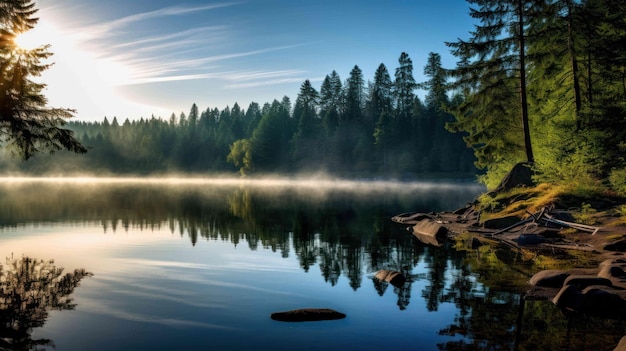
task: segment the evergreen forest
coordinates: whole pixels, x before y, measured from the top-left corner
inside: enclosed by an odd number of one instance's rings
[[[170,172],[257,175],[281,173],[322,172],[345,177],[390,177],[406,179],[424,175],[457,177],[478,175],[480,181],[492,189],[516,163],[526,162],[532,165],[539,181],[587,186],[606,186],[626,195],[626,2],[607,0],[468,0],[469,14],[475,21],[474,31],[446,43],[457,60],[456,67],[443,68],[440,54],[430,52],[423,71],[427,81],[415,82],[411,58],[405,52],[400,54],[397,66],[391,70],[381,63],[373,76],[366,79],[357,64],[343,80],[335,70],[327,75],[318,88],[306,79],[293,102],[289,97],[263,103],[252,102],[245,108],[236,103],[221,110],[210,107],[202,111],[194,103],[187,113],[173,114],[168,118],[154,117],[120,121],[115,117],[98,122],[70,122],[66,126],[89,151],[85,155],[59,151],[50,157],[36,157],[24,162],[9,158],[11,148],[4,148],[0,166],[10,171],[31,173],[87,171],[100,174],[149,174]],[[415,94],[418,88],[426,92],[422,100]]]
[[[245,109],[236,103],[223,109],[208,108],[202,112],[194,103],[188,113],[173,114],[167,119],[156,117],[120,121],[115,117],[98,122],[70,122],[66,125],[89,150],[86,154],[63,152],[22,161],[5,157],[3,168],[19,172],[39,174],[50,172],[68,174],[81,172],[118,174],[207,173],[254,175],[308,173],[314,172],[346,177],[413,177],[417,174],[452,174],[467,177],[475,175],[473,154],[458,134],[449,133],[444,126],[454,118],[444,110],[450,104],[445,94],[429,93],[423,103],[415,94],[417,84],[413,76],[413,65],[409,56],[402,52],[395,73],[390,73],[382,63],[378,68],[373,81],[366,82],[360,69],[356,64],[344,82],[335,70],[326,76],[318,91],[309,80],[303,82],[295,102],[288,97],[262,104],[253,102]],[[444,77],[439,54],[431,54],[429,65],[425,70],[431,79],[426,85],[437,86],[443,83],[435,81]]]

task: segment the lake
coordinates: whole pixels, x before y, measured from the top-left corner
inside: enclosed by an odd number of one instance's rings
[[[61,350],[305,350],[611,350],[626,332],[623,321],[565,317],[551,302],[520,301],[528,278],[540,269],[582,264],[587,259],[574,252],[560,261],[488,246],[472,248],[461,241],[434,248],[418,241],[403,226],[390,221],[391,216],[405,212],[447,211],[461,207],[485,189],[471,182],[419,182],[211,179],[69,178],[30,179],[4,178],[0,180],[0,253],[2,257],[0,309],[0,350],[56,349]],[[346,314],[346,319],[294,323],[271,320],[270,313],[301,308],[330,308]],[[397,288],[373,277],[381,269],[401,271],[408,281]]]

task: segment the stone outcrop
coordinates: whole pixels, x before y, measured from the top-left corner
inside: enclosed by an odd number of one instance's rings
[[[610,318],[620,318],[626,311],[626,264],[626,260],[620,259],[610,259],[602,262],[597,269],[575,269],[563,271],[557,270],[548,270],[537,273],[528,282],[534,287],[525,295],[530,299],[538,297],[552,298],[552,302],[566,313],[593,315]]]
[[[495,190],[493,191],[494,193],[507,191],[517,187],[530,187],[535,185],[533,178],[534,172],[531,164],[526,162],[516,164],[513,168],[504,178]]]

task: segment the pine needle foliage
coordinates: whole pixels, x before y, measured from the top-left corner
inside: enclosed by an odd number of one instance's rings
[[[62,128],[68,118],[73,117],[75,110],[64,108],[52,108],[47,106],[47,100],[42,92],[46,85],[32,80],[51,66],[46,61],[51,55],[48,45],[29,50],[21,48],[14,42],[17,36],[35,27],[38,21],[35,2],[30,0],[2,0],[0,4],[0,144],[22,159],[28,159],[40,152],[55,152],[63,149],[78,153],[84,153],[88,150],[75,138],[72,131]]]

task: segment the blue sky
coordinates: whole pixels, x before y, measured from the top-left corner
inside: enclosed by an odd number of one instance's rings
[[[172,113],[188,112],[194,102],[202,111],[211,106],[221,109],[237,102],[245,109],[252,100],[262,104],[287,95],[295,101],[301,83],[308,78],[318,90],[324,76],[336,70],[344,81],[355,64],[362,68],[365,80],[372,80],[375,69],[383,62],[393,75],[401,52],[407,52],[413,61],[415,78],[423,81],[423,68],[429,52],[441,53],[444,67],[453,67],[455,62],[444,42],[468,37],[473,28],[467,3],[463,0],[333,0],[300,1],[295,0],[201,1],[181,0],[135,0],[123,2],[86,0],[38,0],[40,23],[30,34],[35,41],[52,44],[54,66],[41,78],[49,86],[45,93],[51,106],[76,108],[78,120],[100,121],[105,117],[131,120],[153,115],[167,119]]]

